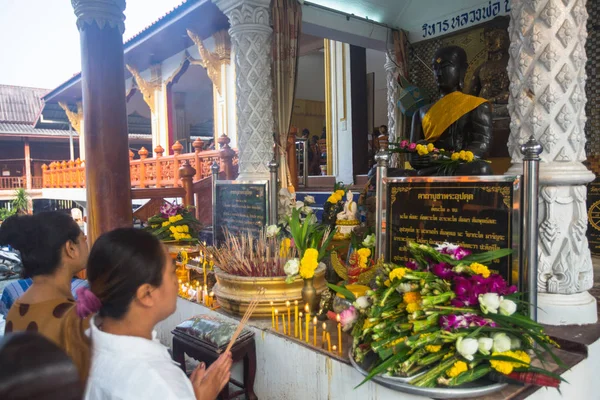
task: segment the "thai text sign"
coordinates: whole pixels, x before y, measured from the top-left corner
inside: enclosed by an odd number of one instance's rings
[[[384,178],[387,196],[387,210],[386,232],[387,240],[387,260],[399,264],[405,263],[410,257],[406,244],[410,241],[425,244],[433,245],[445,242],[454,243],[475,253],[508,248],[519,249],[520,220],[518,214],[520,199],[520,177],[486,177],[395,178]],[[500,274],[510,282],[517,278],[512,274],[518,272],[518,252],[509,257],[497,260],[489,265],[490,269]]]
[[[490,20],[498,16],[510,14],[511,4],[510,0],[496,0],[494,1],[484,1],[480,4],[470,9],[462,10],[446,17],[431,21],[423,24],[420,31],[413,31],[409,32],[409,40],[413,43],[420,41],[425,40],[477,25]]]
[[[220,245],[224,240],[224,235],[225,229],[234,234],[250,232],[256,236],[262,231],[266,224],[267,212],[267,182],[254,183],[250,183],[231,181],[217,181],[215,188],[216,192],[216,201],[213,220],[215,245]]]

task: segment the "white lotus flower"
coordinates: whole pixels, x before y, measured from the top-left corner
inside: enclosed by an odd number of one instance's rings
[[[482,337],[478,339],[478,349],[481,354],[485,355],[489,355],[491,350],[493,346],[494,341],[492,338]]]
[[[281,228],[279,226],[275,225],[270,225],[267,227],[266,234],[268,238],[271,238],[277,236],[277,234],[279,234]]]
[[[503,299],[502,301],[501,299],[499,306],[499,310],[500,314],[507,316],[509,316],[515,313],[517,309],[517,307],[516,303],[512,301],[507,299]]]
[[[521,340],[515,337],[511,336],[510,335],[511,343],[511,350],[516,350],[521,348]]]
[[[298,210],[300,210],[305,206],[304,203],[305,202],[300,201],[296,201],[295,204],[294,208]]]
[[[301,212],[306,215],[312,214],[314,211],[312,207],[308,206],[305,206],[301,208]]]
[[[376,239],[374,234],[370,234],[365,237],[362,243],[362,246],[367,248],[371,248],[375,246],[375,243]]]
[[[500,332],[493,335],[493,342],[492,351],[501,353],[507,351],[511,350],[511,340],[509,336],[504,333]]]
[[[487,293],[482,295],[479,295],[478,300],[479,300],[481,309],[485,314],[490,313],[497,314],[500,303],[503,299],[498,294],[494,293]]]
[[[470,338],[466,338],[460,337],[456,342],[456,349],[466,360],[473,361],[473,355],[478,351],[479,345],[478,340]]]
[[[314,196],[308,195],[307,194],[304,198],[304,203],[307,205],[315,204],[316,202]]]
[[[410,283],[405,283],[407,282],[399,284],[396,288],[397,292],[402,293],[412,292],[412,287]]]
[[[366,309],[368,306],[369,308],[370,302],[368,296],[361,296],[356,299],[355,304],[358,309]]]
[[[298,274],[300,265],[300,261],[297,257],[292,259],[288,260],[284,266],[284,271],[288,276],[292,276]]]

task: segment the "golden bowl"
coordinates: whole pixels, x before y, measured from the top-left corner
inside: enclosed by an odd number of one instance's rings
[[[304,284],[303,280],[299,277],[289,284],[285,282],[286,277],[245,277],[232,275],[222,271],[215,266],[215,272],[217,283],[213,289],[219,305],[226,311],[234,315],[243,316],[250,302],[256,295],[258,288],[263,287],[267,290],[253,313],[252,318],[270,318],[272,312],[270,302],[273,302],[273,307],[282,313],[287,311],[285,301],[290,301],[293,315],[294,311],[294,301],[298,299],[299,311],[304,312],[304,305],[301,292]],[[314,286],[319,296],[326,288],[325,276],[326,268],[321,265],[316,269],[313,281]]]

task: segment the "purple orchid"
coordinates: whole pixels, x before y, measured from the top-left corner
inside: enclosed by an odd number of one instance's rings
[[[402,140],[400,143],[400,148],[403,149],[407,147],[409,143],[408,142],[407,140]]]
[[[456,314],[442,315],[439,319],[439,324],[441,328],[447,331],[466,328],[471,327],[477,327],[486,326],[495,327],[496,323],[490,320],[474,314],[469,313],[462,315],[454,315]]]
[[[410,260],[405,263],[406,268],[413,270],[417,270],[418,268],[418,264],[413,260]]]
[[[183,207],[179,205],[169,204],[171,203],[164,203],[160,208],[160,214],[161,212],[163,218],[166,218],[177,215],[179,212],[183,210]]]
[[[440,278],[447,280],[451,280],[456,275],[452,270],[452,266],[449,264],[442,262],[443,263],[434,264],[430,269],[431,272]]]

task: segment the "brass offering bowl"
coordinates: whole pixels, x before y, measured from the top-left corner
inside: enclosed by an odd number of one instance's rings
[[[254,318],[270,318],[272,312],[270,302],[273,302],[273,307],[281,313],[287,310],[285,303],[290,300],[293,316],[294,312],[294,301],[299,300],[299,311],[305,312],[301,293],[304,283],[299,277],[289,284],[285,282],[286,277],[271,277],[267,278],[257,277],[244,277],[232,275],[222,271],[214,267],[217,283],[213,290],[220,306],[226,311],[234,315],[243,316],[248,306],[260,287],[264,287],[266,291],[264,296],[259,303],[252,316]],[[313,280],[313,284],[319,296],[326,288],[325,274],[326,268],[321,265],[316,270]],[[310,310],[314,312],[319,310]]]

